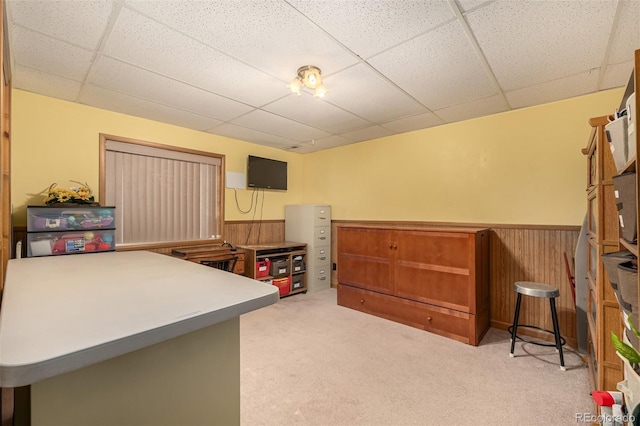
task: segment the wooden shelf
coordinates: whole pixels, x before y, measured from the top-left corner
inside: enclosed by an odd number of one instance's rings
[[[583,151],[587,156],[587,223],[588,246],[586,259],[588,280],[587,311],[589,362],[589,373],[593,390],[606,390],[615,389],[617,382],[622,381],[622,371],[620,361],[615,355],[610,338],[611,332],[620,333],[623,327],[620,315],[613,314],[619,307],[608,281],[602,260],[602,254],[619,251],[618,213],[615,203],[613,177],[617,175],[617,169],[605,135],[605,127],[609,122],[607,115],[590,119],[589,124],[593,127],[587,146]]]
[[[638,255],[638,246],[639,245],[630,243],[625,240],[621,238],[619,241],[620,241],[620,244],[630,251],[633,254],[637,257]]]
[[[241,246],[237,247],[245,252],[245,268],[244,275],[260,281],[270,281],[281,278],[289,277],[289,287],[287,294],[281,295],[284,297],[307,292],[308,288],[306,273],[306,244],[297,242],[278,242],[265,244]],[[268,259],[278,259],[285,260],[288,264],[288,270],[286,274],[275,276],[271,274],[260,276],[256,263]],[[299,271],[294,271],[294,262],[296,257],[301,257],[303,269]]]

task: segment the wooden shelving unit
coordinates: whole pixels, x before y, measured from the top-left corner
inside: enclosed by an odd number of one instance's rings
[[[305,243],[291,242],[279,242],[256,245],[237,246],[245,252],[245,276],[262,281],[270,281],[280,278],[289,277],[289,282],[290,286],[287,296],[305,292],[307,291],[306,268],[307,245]],[[258,274],[257,262],[267,260],[274,261],[286,261],[288,268],[287,273],[276,275],[269,273],[265,275]]]
[[[587,271],[589,286],[587,298],[588,342],[589,370],[592,390],[615,390],[617,384],[622,378],[622,364],[613,347],[610,337],[612,331],[619,335],[623,329],[619,306],[605,270],[601,256],[606,253],[616,252],[620,249],[617,210],[612,177],[618,173],[605,133],[605,126],[610,122],[607,116],[593,118],[589,120],[592,130],[587,147],[582,151],[587,157],[587,222],[588,230]]]
[[[633,156],[621,167],[616,168],[605,134],[604,126],[608,124],[609,117],[590,118],[589,122],[593,128],[588,146],[582,151],[588,158],[588,228],[589,246],[587,258],[589,285],[587,309],[589,341],[589,371],[593,389],[610,391],[620,389],[618,383],[628,386],[630,380],[621,360],[616,354],[611,341],[611,331],[622,337],[624,328],[620,309],[601,260],[602,254],[626,249],[638,257],[638,245],[625,240],[620,233],[617,206],[613,185],[613,178],[626,172],[636,172],[635,189],[635,213],[636,227],[640,230],[640,216],[638,212],[638,203],[640,199],[640,177],[637,172],[637,156]],[[628,98],[640,88],[640,50],[636,50],[634,56],[634,69],[622,99],[619,110],[625,110]],[[636,103],[626,112],[632,117],[638,117],[640,110],[637,98]],[[640,400],[630,401],[625,393],[625,403],[630,413]],[[639,152],[640,135],[636,127],[636,140],[629,143],[635,143],[635,153]],[[640,282],[637,282],[638,291],[640,295]]]

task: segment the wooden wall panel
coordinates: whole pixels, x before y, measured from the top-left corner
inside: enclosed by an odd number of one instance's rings
[[[10,123],[11,101],[11,77],[8,72],[10,70],[8,46],[8,42],[6,38],[5,17],[5,3],[1,0],[0,5],[0,71],[1,75],[0,84],[0,292],[3,287],[7,264],[12,252],[11,228],[11,192],[10,155],[11,142]]]
[[[284,220],[275,220],[273,221],[263,221],[262,223],[247,221],[240,221],[226,222],[224,226],[224,235],[226,240],[235,246],[238,245],[251,245],[278,241],[284,241]],[[19,227],[15,227],[13,234],[14,241],[26,241],[26,227],[23,226]],[[163,254],[171,254],[172,249],[177,248],[191,247],[192,245],[181,246],[154,248],[147,250]],[[26,243],[23,246],[22,256],[26,258]]]
[[[224,236],[225,240],[235,246],[240,245],[251,245],[274,242],[284,241],[284,220],[278,221],[265,221],[261,222],[241,221],[225,222],[224,227]],[[163,247],[165,248],[152,249],[149,251],[170,255],[172,250],[180,247]],[[189,246],[180,246],[184,248]]]
[[[491,326],[505,330],[512,323],[516,297],[513,287],[515,281],[532,281],[545,283],[559,287],[561,295],[556,301],[561,331],[570,346],[576,347],[576,318],[571,291],[565,269],[563,257],[565,251],[572,260],[579,231],[579,227],[497,225],[467,224],[457,224],[461,226],[486,227],[490,229],[490,256]],[[284,241],[284,220],[273,220],[260,223],[248,221],[225,222],[224,233],[226,240],[235,245]],[[523,297],[520,322],[548,329],[552,329],[548,300]],[[336,229],[338,225],[351,224],[418,227],[423,226],[455,226],[451,223],[394,222],[332,221],[332,243],[331,252],[332,264],[337,263]],[[332,269],[331,286],[337,288],[337,271]],[[24,238],[24,230],[16,229],[15,237],[16,241]],[[170,255],[171,248],[163,248],[154,251]],[[533,333],[545,338],[548,336]]]

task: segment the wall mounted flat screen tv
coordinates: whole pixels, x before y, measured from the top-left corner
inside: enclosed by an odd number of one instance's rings
[[[268,189],[287,190],[287,162],[270,159],[249,155],[247,167],[247,186],[254,188]]]

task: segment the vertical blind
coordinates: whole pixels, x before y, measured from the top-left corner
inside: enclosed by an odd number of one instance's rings
[[[121,244],[133,244],[182,241],[217,238],[220,233],[217,228],[216,191],[221,162],[220,158],[175,151],[118,141],[106,140],[105,203],[116,207],[116,243]]]

